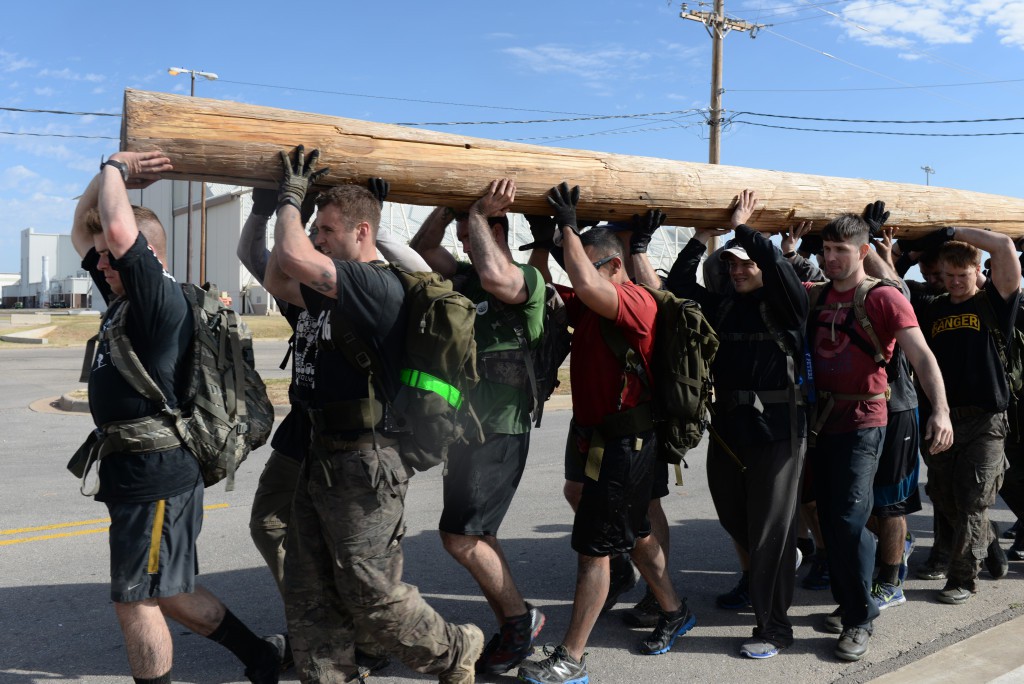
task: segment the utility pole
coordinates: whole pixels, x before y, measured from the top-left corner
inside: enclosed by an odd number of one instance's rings
[[[764,26],[724,17],[724,0],[714,0],[714,12],[690,11],[685,3],[682,6],[680,18],[703,23],[712,41],[712,70],[709,124],[709,164],[720,164],[722,113],[724,37],[732,30],[749,31],[752,38],[756,37],[757,31]]]
[[[721,154],[721,131],[724,120],[722,108],[724,38],[731,30],[749,31],[752,38],[756,37],[756,33],[763,26],[724,17],[724,0],[714,0],[714,12],[690,11],[685,3],[681,7],[680,18],[703,23],[712,41],[712,64],[710,110],[708,122],[709,126],[709,164],[720,164]],[[717,248],[717,238],[712,238],[708,246],[709,254]]]

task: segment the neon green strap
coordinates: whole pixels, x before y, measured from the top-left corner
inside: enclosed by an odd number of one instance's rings
[[[400,376],[400,381],[407,386],[436,393],[446,400],[453,408],[459,409],[463,401],[462,393],[455,387],[427,373],[411,369],[402,369]]]

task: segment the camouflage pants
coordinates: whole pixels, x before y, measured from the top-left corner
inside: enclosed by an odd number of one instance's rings
[[[954,441],[950,450],[933,455],[928,453],[928,444],[922,449],[928,469],[927,495],[931,498],[936,512],[951,528],[949,582],[965,588],[972,588],[992,537],[987,509],[995,503],[997,493],[1002,484],[1005,467],[1004,443],[1007,427],[1005,413],[987,413],[982,415],[953,421]]]
[[[353,680],[357,671],[354,656],[353,632],[372,634],[381,650],[398,657],[410,668],[425,673],[440,673],[452,667],[461,647],[461,635],[454,625],[446,623],[422,598],[416,588],[401,581],[403,558],[400,543],[405,530],[404,502],[410,474],[394,447],[355,451],[318,452],[316,446],[301,468],[295,495],[285,557],[285,605],[293,654],[301,681],[331,684]]]

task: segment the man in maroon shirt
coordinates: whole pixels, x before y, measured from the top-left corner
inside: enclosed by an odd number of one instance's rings
[[[638,647],[642,654],[655,655],[669,651],[677,638],[692,628],[696,620],[671,585],[662,548],[651,534],[647,512],[657,448],[653,427],[637,429],[638,421],[629,419],[649,410],[649,395],[638,376],[626,372],[604,337],[619,333],[649,369],[657,307],[651,294],[628,281],[620,244],[612,232],[599,227],[578,235],[575,211],[580,190],[563,183],[549,194],[558,225],[555,242],[564,248],[565,269],[574,288],[559,287],[575,334],[570,369],[574,412],[573,429],[579,457],[586,461],[586,477],[573,526],[572,547],[578,554],[578,573],[571,620],[565,639],[544,660],[524,663],[518,671],[519,680],[541,684],[588,681],[583,651],[609,590],[609,554],[629,553],[662,608],[656,628]]]

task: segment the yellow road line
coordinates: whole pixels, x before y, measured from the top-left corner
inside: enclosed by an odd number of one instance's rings
[[[22,543],[83,535],[104,532],[108,531],[108,525],[100,528],[80,530],[69,532],[14,539],[4,540],[0,540],[0,546],[4,546]]]
[[[40,526],[20,528],[7,530],[0,530],[0,535],[13,535],[41,531],[69,528],[106,523],[110,523],[110,518],[99,518],[95,519]],[[45,539],[74,536],[107,530],[106,526],[98,529],[42,536],[16,540],[10,540],[0,541],[0,545]],[[228,508],[230,504],[223,503],[203,506],[205,511]]]

